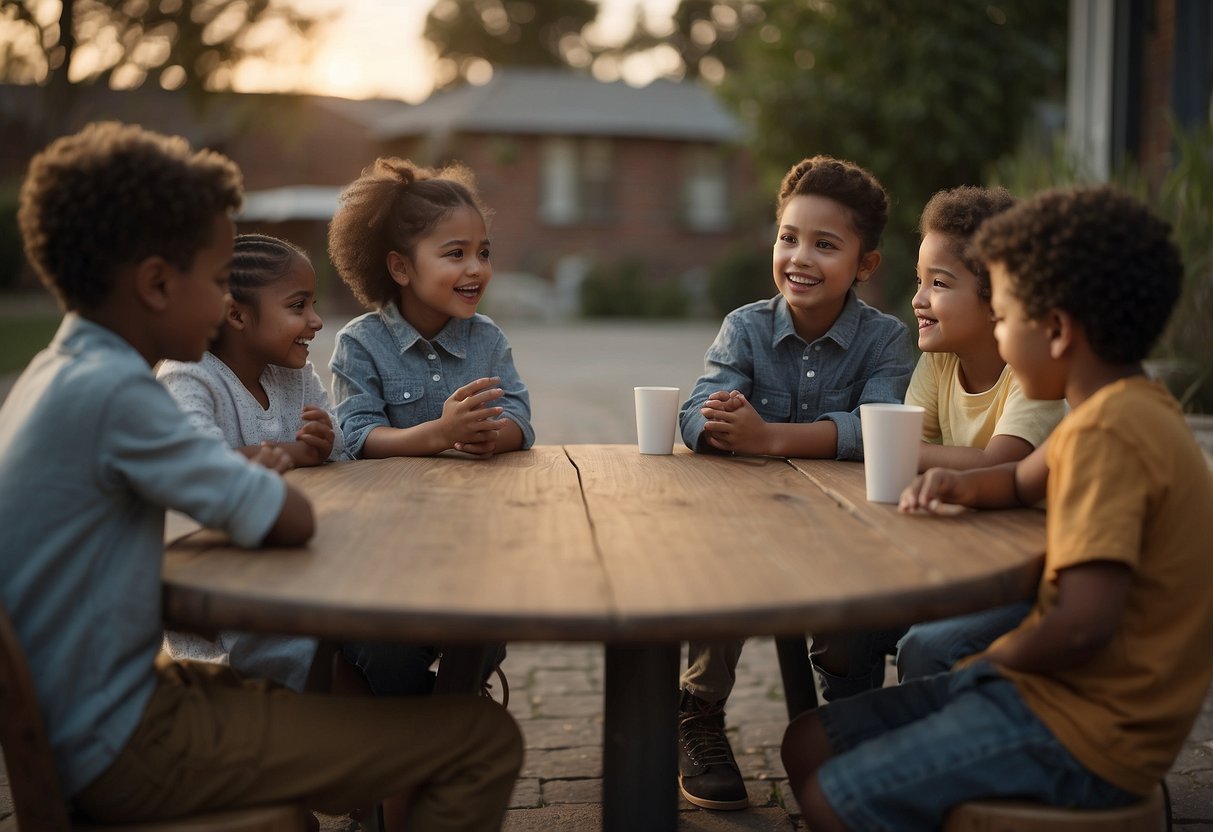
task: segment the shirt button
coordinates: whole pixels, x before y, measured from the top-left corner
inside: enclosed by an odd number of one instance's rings
[[[406,391],[403,395],[405,399],[407,399],[411,398],[411,393],[407,392]]]
[[[822,348],[821,345],[815,345],[814,348],[814,350],[819,352]]]
[[[436,354],[431,353],[427,355],[427,359],[431,360],[435,360],[436,358]]]
[[[814,370],[810,370],[806,372],[806,377],[811,379],[815,377],[816,374]]]
[[[441,376],[439,374],[435,374],[432,376],[432,380],[436,382],[441,380]]]
[[[809,360],[809,356],[807,354],[803,354],[805,355],[802,355],[802,360]]]
[[[802,404],[801,406],[801,410],[807,410],[808,408],[807,404]]]
[[[761,404],[765,405],[768,403],[768,399],[766,398],[762,398],[761,400]]]

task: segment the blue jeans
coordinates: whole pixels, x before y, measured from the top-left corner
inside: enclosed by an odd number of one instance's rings
[[[1017,626],[1032,608],[1032,603],[1025,601],[959,616],[913,625],[897,643],[896,656],[899,680],[906,680],[948,671],[960,659],[983,651],[996,639]]]
[[[950,807],[979,798],[1019,797],[1059,806],[1113,809],[1142,799],[1101,779],[1076,760],[1023,702],[1013,684],[988,663],[979,661],[959,671],[922,678],[824,706],[816,712],[837,754],[818,769],[818,781],[831,807],[850,828],[866,830],[934,830],[940,827]]]
[[[832,702],[882,687],[885,674],[885,656],[893,654],[899,639],[907,631],[903,628],[873,631],[856,631],[813,636],[810,651],[813,667],[819,680],[823,699],[827,702]]]
[[[424,696],[432,693],[436,676],[429,668],[441,653],[436,647],[385,643],[346,643],[341,648],[343,657],[362,672],[372,693],[377,696]],[[506,645],[493,645],[488,651],[481,678],[486,680],[506,655]]]

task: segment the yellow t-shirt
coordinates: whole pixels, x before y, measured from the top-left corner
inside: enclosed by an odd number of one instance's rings
[[[985,448],[993,435],[1008,435],[1021,438],[1035,448],[1040,446],[1065,414],[1065,400],[1032,400],[1025,397],[1009,366],[1005,367],[997,383],[985,392],[968,393],[961,384],[959,359],[954,352],[922,353],[910,382],[904,402],[924,407],[922,435],[923,441],[948,446]]]
[[[1119,561],[1133,570],[1130,593],[1118,632],[1091,661],[1047,676],[1007,671],[1028,706],[1078,760],[1099,776],[1128,791],[1146,795],[1169,770],[1201,707],[1213,673],[1213,477],[1177,403],[1161,385],[1138,376],[1108,385],[1070,413],[1054,431],[1046,455],[1049,470],[1046,561],[1035,607],[1018,629],[1032,628],[1056,604],[1056,575],[1064,568],[1095,560]]]

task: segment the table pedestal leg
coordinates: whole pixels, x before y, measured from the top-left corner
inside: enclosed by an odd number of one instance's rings
[[[818,705],[813,671],[808,652],[805,635],[786,637],[777,637],[775,641],[778,659],[785,696],[785,702],[789,720],[792,720],[804,712],[815,709]]]
[[[607,646],[605,652],[605,713],[603,747],[603,828],[608,832],[671,832],[677,824],[676,756],[679,644],[651,646]]]

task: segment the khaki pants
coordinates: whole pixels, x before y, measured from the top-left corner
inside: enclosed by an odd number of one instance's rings
[[[272,803],[296,803],[336,815],[398,794],[408,798],[410,828],[425,830],[486,830],[499,828],[523,756],[519,730],[507,712],[489,699],[476,697],[388,698],[301,695],[261,681],[240,681],[224,666],[158,661],[158,685],[131,740],[108,769],[72,800],[78,810],[99,821],[142,820]]]
[[[709,642],[692,641],[688,643],[688,668],[681,676],[681,687],[700,699],[710,703],[722,702],[727,699],[735,683],[736,671],[744,640]]]

